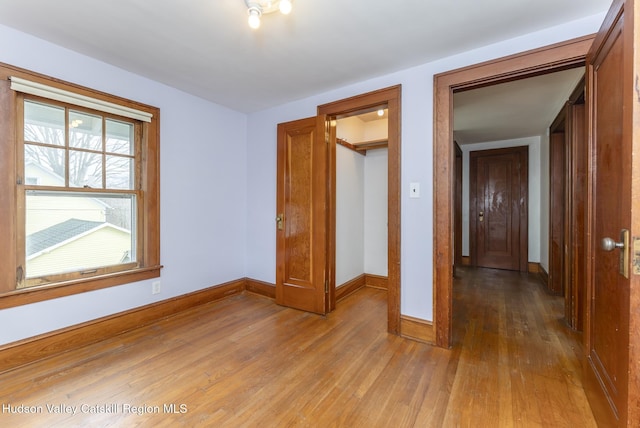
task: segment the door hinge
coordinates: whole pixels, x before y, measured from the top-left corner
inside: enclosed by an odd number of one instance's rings
[[[325,294],[328,294],[329,292],[329,283],[328,279],[326,280],[325,281]]]

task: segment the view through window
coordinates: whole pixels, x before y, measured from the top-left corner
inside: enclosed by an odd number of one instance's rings
[[[126,268],[136,263],[137,207],[138,190],[136,180],[139,161],[136,156],[139,141],[136,137],[136,122],[112,118],[98,112],[81,111],[67,106],[38,100],[24,99],[24,160],[25,276],[18,288],[50,282],[73,274],[84,276]]]

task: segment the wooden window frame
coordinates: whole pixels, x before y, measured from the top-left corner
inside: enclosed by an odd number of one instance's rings
[[[0,254],[4,254],[3,261],[0,265],[0,309],[22,305],[123,284],[159,277],[161,268],[160,261],[160,179],[159,160],[160,112],[157,108],[42,75],[37,73],[0,63]],[[140,206],[137,220],[138,262],[129,269],[115,272],[108,270],[104,273],[87,278],[74,278],[54,283],[17,289],[18,253],[25,223],[20,220],[18,178],[22,176],[21,151],[22,145],[18,141],[21,130],[18,123],[24,95],[10,89],[10,76],[14,76],[86,96],[146,112],[152,115],[151,121],[139,123],[141,136],[139,177],[137,177],[140,195],[137,202]]]

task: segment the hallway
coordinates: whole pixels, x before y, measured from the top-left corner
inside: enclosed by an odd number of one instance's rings
[[[454,284],[454,353],[458,354],[459,361],[448,408],[456,411],[448,411],[445,426],[467,426],[472,420],[479,426],[544,426],[549,427],[596,426],[581,383],[581,334],[571,330],[563,319],[563,298],[546,294],[537,276],[502,270],[463,267],[458,269]]]

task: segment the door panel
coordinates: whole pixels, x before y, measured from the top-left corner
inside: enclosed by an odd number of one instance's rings
[[[586,128],[585,104],[572,104],[569,115],[568,128],[570,143],[569,154],[570,160],[567,174],[572,179],[568,197],[570,209],[568,224],[569,247],[568,256],[570,263],[568,271],[568,281],[565,290],[565,316],[570,326],[578,331],[583,331],[583,321],[585,285],[585,270],[586,266],[585,253],[586,186],[587,170],[587,141],[585,135]],[[581,86],[584,88],[584,81]]]
[[[565,131],[560,132],[553,132],[550,136],[550,163],[549,167],[550,173],[550,233],[549,276],[548,287],[551,292],[557,294],[562,293],[564,289],[565,253],[565,194],[566,190],[565,183],[566,166],[565,157]]]
[[[327,228],[327,146],[322,138],[323,132],[318,132],[319,122],[316,117],[278,124],[278,146],[276,242],[276,300],[278,304],[316,313],[325,314],[327,309],[325,296]]]
[[[629,382],[637,371],[637,361],[632,358],[634,347],[630,342],[631,322],[630,311],[632,283],[637,283],[637,277],[632,273],[630,278],[621,273],[620,257],[625,249],[616,248],[609,251],[603,248],[602,241],[607,236],[619,242],[621,229],[630,229],[637,214],[632,211],[632,184],[637,181],[638,172],[632,170],[632,147],[639,134],[633,118],[638,112],[635,82],[636,66],[633,61],[636,29],[633,2],[615,1],[587,57],[589,127],[591,132],[590,151],[590,215],[588,223],[591,239],[588,254],[591,264],[588,274],[588,284],[585,341],[587,360],[585,367],[588,394],[598,422],[604,426],[639,426],[637,410],[638,382]]]
[[[527,271],[527,147],[491,150],[470,153],[470,173],[472,180],[470,219],[470,228],[472,240],[471,251],[472,264],[476,266]]]
[[[454,142],[455,158],[454,170],[455,180],[455,188],[454,193],[455,197],[454,204],[454,268],[453,273],[455,277],[455,267],[462,266],[462,197],[463,175],[463,153],[457,142]]]

